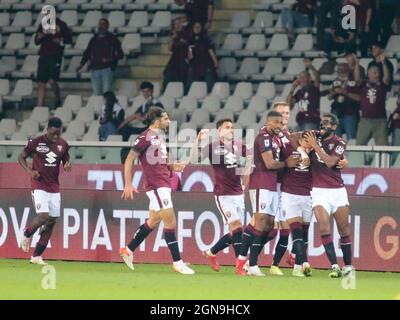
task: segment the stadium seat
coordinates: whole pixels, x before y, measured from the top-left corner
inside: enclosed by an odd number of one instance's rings
[[[24,120],[19,131],[19,132],[24,133],[30,138],[35,136],[39,131],[39,122],[30,119],[28,120]]]
[[[161,96],[159,99],[161,103],[168,112],[173,111],[171,110],[175,109],[175,99],[173,97],[167,96],[163,95],[165,96]]]
[[[313,38],[312,34],[299,34],[296,39],[293,47],[291,50],[287,50],[282,52],[282,56],[287,57],[296,57],[300,56],[306,52],[312,50],[313,48]]]
[[[122,142],[122,136],[120,135],[114,134],[116,135],[109,135],[106,140],[106,141],[111,142]]]
[[[249,38],[244,49],[242,50],[236,50],[233,52],[236,57],[247,57],[256,55],[256,53],[265,49],[266,47],[266,40],[264,34],[251,34]]]
[[[296,3],[296,0],[283,0],[283,2],[277,3],[272,4],[271,8],[273,11],[277,11],[279,12],[283,10],[285,8],[290,8],[290,6]]]
[[[125,34],[122,41],[122,49],[125,55],[129,55],[141,51],[141,35],[137,33],[128,33],[130,34]]]
[[[262,96],[269,100],[273,99],[276,95],[276,92],[275,83],[271,82],[261,82],[258,87],[256,92],[256,96]]]
[[[327,98],[329,97],[326,96],[324,96],[320,98],[320,113],[322,114],[327,113],[331,113],[331,105],[332,101]]]
[[[16,61],[16,57],[14,56],[2,56],[0,60],[0,76],[4,77],[7,74],[16,69],[17,62]]]
[[[273,7],[271,6],[274,4],[280,3],[280,0],[258,0],[258,2],[252,4],[252,8],[256,10],[267,10]]]
[[[85,132],[85,123],[81,120],[74,120],[70,122],[65,133],[66,134],[70,134],[72,133],[75,137],[79,139],[79,138],[83,137],[83,136]]]
[[[170,116],[170,119],[177,122],[178,127],[180,127],[183,123],[187,122],[187,115],[186,111],[177,109],[173,109],[175,110],[172,110],[169,116]]]
[[[266,111],[268,105],[266,97],[258,95],[256,95],[251,98],[251,99],[248,106],[248,110],[255,112],[260,115]]]
[[[125,12],[123,11],[113,11],[109,13],[108,18],[109,24],[109,28],[110,32],[116,32],[118,28],[125,26]]]
[[[209,112],[210,113],[215,114],[221,107],[221,102],[218,96],[214,96],[210,95],[211,96],[207,96],[204,100],[201,107],[201,110],[205,110]],[[208,122],[208,121],[209,120],[205,121]]]
[[[27,47],[23,49],[18,50],[18,54],[22,56],[31,55],[37,55],[39,50],[40,46],[35,44],[34,40],[35,36],[35,34],[34,33],[31,37],[31,38]]]
[[[10,13],[6,12],[0,12],[0,27],[3,31],[4,29],[4,28],[10,25]]]
[[[169,82],[166,87],[164,92],[164,96],[169,96],[175,98],[175,99],[182,98],[184,91],[183,83],[181,82]]]
[[[65,10],[63,11],[62,12],[60,18],[62,20],[71,28],[78,26],[78,21],[79,23],[78,16],[78,12],[75,10]]]
[[[216,50],[216,52],[219,57],[224,56],[231,56],[235,51],[240,50],[241,50],[243,46],[243,42],[242,35],[240,34],[228,34],[225,39],[223,44],[221,48]]]
[[[154,16],[154,17],[150,26],[142,27],[141,32],[144,33],[159,33],[162,31],[170,29],[172,19],[171,12],[167,11],[157,11]]]
[[[385,56],[386,55],[390,57],[393,57],[395,54],[400,52],[400,35],[392,35],[389,40],[386,46],[385,52]]]
[[[65,51],[65,55],[68,56],[82,55],[88,44],[90,40],[93,36],[93,34],[89,33],[80,33],[77,39],[73,48],[66,48]]]
[[[251,27],[243,28],[242,31],[243,34],[258,34],[263,33],[264,28],[267,28],[272,26],[273,19],[273,15],[272,12],[267,11],[265,12],[258,12],[254,21]]]
[[[149,25],[149,21],[148,12],[146,11],[134,11],[132,14],[128,23],[126,26],[122,26],[118,28],[118,32],[121,33],[135,33],[140,32],[142,28],[147,26]]]
[[[89,0],[66,0],[65,3],[58,4],[57,8],[59,9],[57,10],[73,10],[73,9],[77,10],[79,7],[81,5],[89,2]]]
[[[216,82],[213,87],[210,95],[218,96],[220,99],[224,101],[225,100],[229,97],[230,93],[230,89],[229,84],[228,82]]]
[[[32,80],[24,79],[19,79],[21,80],[17,80],[14,90],[13,90],[11,95],[7,95],[2,98],[6,101],[15,102],[21,102],[23,99],[31,97],[33,94],[33,85]]]
[[[94,110],[91,108],[80,108],[76,116],[75,120],[80,120],[84,122],[87,128],[94,119]]]
[[[177,141],[182,143],[183,142],[192,142],[196,139],[197,133],[197,125],[193,123],[189,122],[190,123],[183,123],[179,129],[179,131],[177,137]]]
[[[112,0],[91,0],[91,2],[89,3],[85,3],[81,4],[80,9],[85,11],[92,10],[101,10],[103,5],[108,3]]]
[[[235,73],[237,69],[237,62],[235,58],[228,57],[224,57],[218,61],[218,70],[217,70],[219,78],[222,79],[223,79],[230,75]]]
[[[192,96],[184,96],[180,101],[178,108],[179,110],[183,110],[187,112],[194,112],[197,108],[198,107],[196,98]]]
[[[47,123],[50,115],[48,107],[41,106],[37,106],[35,107],[34,107],[30,117],[30,119],[36,121],[43,127],[48,124]]]
[[[93,109],[96,115],[98,115],[101,113],[101,109],[104,103],[103,101],[103,97],[101,96],[91,95],[93,96],[90,96],[87,102],[85,107]]]
[[[234,13],[231,20],[230,26],[226,28],[222,28],[222,31],[226,33],[240,33],[241,29],[248,27],[249,27],[251,22],[250,17],[250,13],[247,11],[240,11]]]
[[[108,3],[103,4],[103,9],[106,10],[121,10],[123,9],[125,4],[128,4],[132,2],[131,0],[109,0]]]
[[[18,11],[15,16],[12,22],[9,26],[2,28],[2,32],[7,33],[14,33],[23,32],[24,28],[32,25],[32,13],[29,11]]]
[[[65,108],[69,108],[72,112],[75,115],[82,106],[82,97],[79,95],[67,95],[66,99],[65,99],[62,107]]]
[[[25,32],[25,34],[33,34],[33,36],[36,32],[43,19],[44,16],[40,11],[37,15],[36,21],[32,23],[24,28]]]
[[[25,37],[23,33],[14,33],[10,34],[4,47],[0,49],[0,55],[15,55],[17,51],[17,50],[22,49],[25,47]]]
[[[116,94],[126,96],[130,99],[134,98],[137,94],[137,86],[136,81],[132,80],[121,80],[119,84],[121,84],[119,86]]]
[[[258,56],[261,57],[273,57],[278,55],[283,51],[288,49],[289,47],[289,43],[287,34],[274,34],[270,42],[267,50],[261,50],[258,52]]]
[[[0,96],[8,95],[10,92],[10,83],[8,79],[0,79]]]
[[[289,63],[286,69],[285,73],[276,75],[274,80],[281,81],[291,81],[301,72],[305,70],[304,63],[302,58],[292,58],[289,62]]]
[[[386,101],[386,105],[387,117],[391,117],[390,116],[397,108],[397,97],[388,97]],[[1,96],[1,92],[0,94]]]
[[[118,101],[118,102],[122,108],[126,109],[128,106],[128,97],[123,95],[117,95],[116,97]]]
[[[132,107],[134,110],[135,111],[142,105],[146,102],[145,98],[141,94],[137,96],[133,99],[132,106]]]
[[[313,58],[312,65],[318,70],[320,70],[324,63],[325,63],[329,60],[326,58],[315,58],[314,60]]]
[[[1,133],[7,137],[11,137],[11,136],[14,132],[16,128],[16,121],[15,119],[3,118],[0,122],[0,133]],[[208,121],[209,120],[205,121],[208,122]]]
[[[224,107],[225,110],[229,110],[235,113],[237,113],[241,112],[244,108],[244,102],[242,97],[237,95],[232,95],[234,96],[230,96],[227,100]]]
[[[253,111],[245,109],[240,114],[238,119],[235,124],[237,124],[237,125],[245,128],[257,122],[256,115]]]
[[[275,75],[280,74],[283,72],[283,62],[281,58],[269,58],[266,62],[263,70],[262,73],[257,73],[250,76],[251,81],[252,80],[261,81],[268,81],[272,80]]]
[[[93,11],[88,11],[85,16],[82,23],[79,25],[73,26],[72,29],[75,33],[90,33],[96,30],[96,29],[98,25],[98,21],[102,18],[102,14],[101,11],[95,10]]]
[[[222,119],[234,119],[234,114],[233,110],[229,110],[225,108],[224,108],[220,110],[219,110],[216,115],[214,121],[215,123]]]
[[[249,82],[240,82],[238,83],[237,83],[233,94],[234,96],[238,96],[242,98],[244,100],[248,100],[252,97],[253,93],[253,91],[252,84]]]
[[[238,72],[233,74],[228,75],[228,78],[232,80],[243,81],[248,80],[251,75],[259,72],[259,62],[258,58],[245,58],[242,63]]]
[[[19,0],[4,0],[0,2],[0,10],[7,10],[11,8],[11,7],[19,2]]]
[[[82,59],[82,57],[80,56],[73,56],[70,61],[66,70],[61,72],[59,76],[63,79],[76,79],[78,78],[78,74],[76,71],[77,67],[79,66]],[[81,75],[85,72],[88,72],[88,63],[86,63],[84,67],[82,69],[80,73]]]
[[[63,121],[63,125],[66,126],[72,121],[72,110],[69,108],[60,107],[56,109],[54,113],[54,116],[58,117]]]
[[[198,99],[204,99],[207,95],[207,86],[206,82],[204,82],[194,81],[191,85],[191,86],[187,95],[190,96],[192,96]]]
[[[15,141],[27,141],[28,137],[28,134],[24,132],[14,132],[11,136],[10,140]],[[1,136],[0,139],[1,141]]]
[[[206,123],[210,121],[210,115],[208,110],[202,109],[196,109],[193,113],[190,120],[190,123],[194,124],[198,128],[200,128],[202,124]]]
[[[97,138],[94,140],[98,141],[98,131],[100,127],[100,125],[99,121],[94,120],[90,123],[89,128],[86,134],[89,135],[94,136]]]
[[[144,10],[148,5],[156,2],[156,0],[137,0],[133,3],[130,3],[125,5],[125,8],[128,10]]]
[[[12,77],[17,78],[29,78],[33,77],[37,70],[39,56],[37,55],[30,55],[25,58],[25,59],[21,69],[20,70],[11,72]]]

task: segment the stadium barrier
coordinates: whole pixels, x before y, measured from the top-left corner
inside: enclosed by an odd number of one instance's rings
[[[122,201],[120,191],[78,190],[62,190],[62,213],[57,223],[48,249],[45,254],[46,259],[115,262],[120,261],[118,249],[131,239],[135,231],[146,219],[148,214],[148,200],[144,193],[138,194],[133,202]],[[398,222],[400,198],[388,196],[351,196],[350,200],[351,206],[351,236],[353,243],[353,260],[357,270],[392,271],[400,272],[400,226]],[[189,196],[183,192],[173,193],[174,206],[177,216],[177,237],[183,259],[194,264],[206,264],[205,260],[201,253],[216,241],[227,231],[215,206],[212,193],[203,192],[191,192]],[[23,253],[19,248],[18,241],[27,223],[35,215],[32,205],[29,189],[9,189],[0,189],[0,258],[28,258],[28,254]],[[170,255],[163,237],[163,227],[161,223],[142,244],[135,255],[135,261],[143,263],[170,263]],[[316,268],[325,268],[329,267],[314,219],[310,228],[308,253],[311,265]],[[273,249],[276,241],[266,246],[264,253],[260,257],[260,265],[265,266],[271,264]],[[233,250],[229,248],[219,254],[220,263],[231,266],[234,262]],[[335,226],[333,235],[338,257],[340,257],[339,236]],[[248,222],[250,218],[248,197],[246,197],[246,211],[244,224]],[[33,237],[32,246],[39,240],[38,231]]]

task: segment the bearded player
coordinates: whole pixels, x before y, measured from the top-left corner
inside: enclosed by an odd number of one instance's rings
[[[62,122],[59,118],[53,117],[48,122],[46,133],[34,139],[30,139],[18,158],[18,163],[31,177],[32,197],[35,208],[37,214],[26,229],[25,229],[20,242],[21,249],[25,252],[29,252],[31,237],[41,227],[40,237],[33,254],[29,260],[33,264],[47,265],[43,260],[42,255],[46,248],[52,234],[55,223],[60,214],[60,207],[61,203],[59,179],[59,169],[61,162],[65,171],[71,171],[71,167],[68,142],[61,138]],[[33,159],[31,168],[26,160],[30,155]]]
[[[244,198],[242,176],[245,171],[241,172],[239,165],[239,161],[241,157],[248,157],[247,147],[239,141],[234,139],[234,128],[232,119],[222,119],[217,122],[216,127],[218,131],[219,137],[218,141],[213,141],[202,148],[202,158],[206,158],[210,159],[214,174],[215,181],[214,192],[216,205],[220,213],[225,224],[229,225],[229,232],[219,239],[216,244],[202,253],[208,260],[212,269],[217,272],[221,269],[217,261],[216,254],[220,251],[232,245],[234,249],[235,256],[238,257],[240,248],[242,241],[242,221],[244,216],[245,208]],[[197,152],[201,143],[206,140],[208,134],[208,130],[201,130],[193,146],[191,154],[191,159],[196,158]]]
[[[133,238],[127,246],[120,249],[120,254],[125,263],[130,269],[134,270],[133,261],[133,254],[135,250],[158,225],[162,220],[164,224],[164,236],[173,260],[173,270],[184,275],[190,275],[195,273],[181,259],[178,245],[175,234],[176,224],[176,220],[171,197],[171,182],[172,172],[182,172],[184,168],[184,164],[178,163],[170,164],[166,144],[164,139],[166,130],[168,129],[170,121],[168,114],[165,110],[158,107],[152,107],[147,114],[147,121],[150,127],[140,135],[133,144],[132,148],[127,157],[124,167],[125,186],[122,196],[123,200],[134,200],[134,193],[138,193],[137,189],[132,186],[132,172],[133,162],[137,159],[139,159],[143,168],[146,193],[150,201],[149,208],[149,219],[142,225],[138,229]]]
[[[349,274],[353,269],[352,264],[352,257],[349,224],[349,204],[347,192],[341,176],[341,171],[337,166],[338,162],[342,159],[346,148],[346,142],[341,138],[334,134],[338,124],[338,120],[336,116],[332,114],[326,114],[322,117],[318,138],[314,131],[303,133],[304,140],[314,149],[310,154],[312,177],[312,189],[311,193],[313,210],[318,223],[322,242],[326,253],[332,267],[329,277],[334,278]],[[345,265],[342,272],[338,264],[331,233],[330,218],[332,214],[334,218],[341,238],[340,242]]]

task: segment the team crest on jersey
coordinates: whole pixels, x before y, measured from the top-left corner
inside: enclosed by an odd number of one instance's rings
[[[39,203],[37,205],[36,203],[36,208],[38,211],[41,207],[41,204]]]
[[[231,211],[230,213],[229,211],[225,213],[226,217],[229,219],[231,216]]]
[[[266,207],[267,206],[266,203],[261,203],[260,206],[263,211]]]
[[[160,145],[161,141],[160,143],[160,139],[159,141],[156,136],[151,136],[151,145]]]
[[[329,150],[332,150],[334,146],[333,142],[332,144],[329,144]]]
[[[270,145],[270,141],[268,140],[264,140],[264,144],[266,148],[267,146],[267,149]]]
[[[62,152],[63,146],[62,145],[58,145],[57,148],[58,151],[61,152]]]
[[[214,151],[215,154],[220,156],[222,155],[226,155],[228,153],[228,149],[227,151],[224,146],[218,146]]]
[[[163,203],[166,207],[169,203],[169,200],[167,199],[163,199]]]
[[[49,147],[48,147],[45,145],[40,145],[36,147],[36,151],[42,153],[48,153],[50,151]]]

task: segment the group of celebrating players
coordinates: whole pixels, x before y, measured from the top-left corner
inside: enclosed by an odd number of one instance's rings
[[[165,136],[170,122],[168,114],[164,109],[152,106],[147,116],[149,127],[134,142],[124,164],[125,184],[122,199],[131,200],[138,191],[132,184],[133,162],[138,158],[142,166],[145,182],[146,193],[150,201],[148,220],[139,227],[126,247],[121,248],[119,253],[128,267],[134,271],[133,257],[135,250],[162,221],[164,225],[164,236],[173,260],[173,269],[182,274],[191,274],[195,273],[181,258],[175,233],[176,221],[171,195],[171,178],[173,172],[182,172],[187,164],[196,162],[200,159],[209,158],[214,174],[215,185],[214,190],[215,202],[225,224],[229,225],[229,232],[203,253],[214,271],[220,270],[216,255],[220,251],[232,245],[236,256],[235,273],[239,275],[265,276],[258,266],[258,258],[266,243],[274,238],[280,232],[270,273],[274,275],[283,275],[278,266],[287,249],[289,233],[292,238],[292,250],[288,260],[293,266],[293,276],[300,277],[311,276],[312,272],[307,256],[308,230],[313,213],[317,221],[323,246],[332,267],[328,277],[336,278],[348,274],[354,269],[351,264],[351,242],[349,234],[349,205],[347,193],[341,177],[341,169],[348,164],[344,156],[346,142],[334,134],[339,120],[332,114],[323,115],[319,130],[290,133],[288,129],[289,106],[285,101],[274,103],[273,110],[267,114],[264,125],[254,139],[254,145],[250,148],[234,137],[233,119],[222,119],[217,122],[218,139],[210,139],[209,130],[202,129],[193,144],[188,161],[170,163]],[[29,141],[18,160],[20,164],[32,177],[33,200],[37,214],[21,237],[21,247],[24,252],[29,252],[31,236],[41,227],[40,238],[30,263],[46,264],[41,257],[50,238],[56,218],[60,215],[60,200],[58,175],[61,162],[66,172],[71,169],[67,143],[60,137],[62,124],[60,119],[51,118],[45,135]],[[339,267],[332,239],[330,219],[331,214],[334,218],[340,235],[341,249],[343,253],[344,267]],[[244,190],[249,191],[253,215],[250,223],[244,227],[242,223],[245,212]],[[31,168],[25,160],[30,156],[34,157]]]

